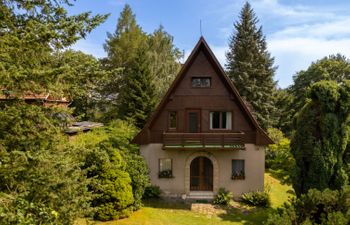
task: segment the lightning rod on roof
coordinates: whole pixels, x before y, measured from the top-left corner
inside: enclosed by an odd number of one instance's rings
[[[202,36],[202,23],[200,19],[200,36]]]

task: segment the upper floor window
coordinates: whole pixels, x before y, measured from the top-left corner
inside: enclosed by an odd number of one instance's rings
[[[211,87],[211,78],[209,77],[192,77],[192,87],[201,88],[207,88]]]
[[[176,111],[172,111],[170,112],[169,113],[169,129],[176,129],[177,127],[177,115]]]
[[[232,113],[230,112],[223,112],[217,111],[215,112],[210,112],[210,129],[225,129],[230,130],[232,126]]]

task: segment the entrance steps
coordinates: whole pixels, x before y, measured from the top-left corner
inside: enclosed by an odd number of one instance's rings
[[[189,195],[186,196],[187,199],[198,200],[213,200],[215,195],[214,196],[214,192],[210,191],[191,191]]]

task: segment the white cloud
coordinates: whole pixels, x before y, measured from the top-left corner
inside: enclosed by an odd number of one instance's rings
[[[336,38],[346,36],[350,36],[350,17],[341,18],[331,21],[323,22],[319,23],[307,24],[296,26],[291,26],[287,27],[280,31],[278,31],[272,34],[273,38],[293,37],[304,36],[308,37],[331,38]]]
[[[298,71],[306,69],[312,62],[322,58],[329,55],[334,54],[340,53],[350,58],[350,38],[340,39],[328,39],[316,38],[298,37],[296,38],[292,37],[290,38],[278,39],[274,39],[268,40],[269,45],[269,49],[274,57],[275,56],[276,63],[279,67],[276,78],[278,80],[281,87],[286,87],[292,83],[292,76]]]
[[[292,77],[296,72],[307,68],[312,62],[316,60],[332,54],[340,53],[350,58],[350,17],[345,9],[349,7],[333,4],[308,6],[306,1],[302,5],[293,3],[289,5],[282,3],[278,0],[252,0],[251,4],[262,24],[267,38],[268,48],[275,60],[275,64],[278,68],[275,79],[279,81],[279,86],[286,87],[292,83]],[[223,9],[220,13],[216,12],[222,19],[226,19],[228,13],[232,20],[232,12],[238,12],[245,2],[239,1],[240,5],[236,2],[230,3],[228,7]],[[212,48],[223,65],[225,62],[225,52],[228,48],[218,46]],[[232,31],[232,25],[219,28],[219,34],[227,40]]]

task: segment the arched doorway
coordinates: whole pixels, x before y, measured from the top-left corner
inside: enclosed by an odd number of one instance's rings
[[[190,170],[190,191],[213,191],[213,165],[211,161],[211,160],[206,157],[200,156],[201,157],[197,157],[191,161]]]

